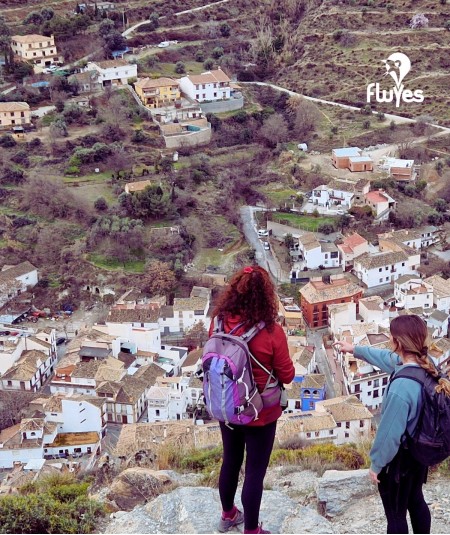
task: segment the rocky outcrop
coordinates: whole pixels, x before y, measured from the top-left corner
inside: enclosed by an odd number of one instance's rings
[[[147,502],[151,499],[160,494],[165,488],[173,484],[172,480],[169,475],[164,473],[145,468],[130,468],[125,470],[114,480],[106,497],[109,500],[117,505],[118,509],[126,511],[130,511],[136,506]]]
[[[320,512],[328,517],[333,517],[342,513],[348,504],[364,497],[372,495],[377,493],[377,487],[371,483],[368,476],[368,470],[361,470],[345,471],[329,470],[324,473],[323,477],[318,480],[317,493],[317,499]]]
[[[221,512],[218,490],[204,487],[179,487],[171,493],[160,495],[147,505],[135,508],[131,513],[113,513],[111,522],[107,525],[104,531],[108,533],[212,533],[217,532],[217,525]],[[299,505],[285,494],[278,491],[264,491],[261,507],[261,518],[264,523],[264,528],[274,533],[335,533],[330,522],[321,516],[313,509]],[[242,507],[238,501],[238,507]]]
[[[341,471],[329,470],[321,477],[310,471],[301,471],[295,466],[270,468],[266,477],[264,490],[260,518],[265,528],[274,533],[354,533],[365,534],[386,532],[386,522],[380,498],[375,487],[368,478],[367,470]],[[171,471],[159,472],[178,487],[168,493],[165,487],[164,492],[147,503],[136,507],[131,512],[119,511],[111,514],[109,522],[103,526],[102,532],[131,534],[144,533],[217,533],[217,523],[222,509],[217,489],[196,486],[199,478],[198,474],[178,474]],[[424,494],[432,514],[432,533],[447,533],[450,520],[450,480],[434,473],[424,487]],[[239,487],[236,499],[237,506],[241,508]],[[110,499],[115,498],[113,488],[107,493]],[[234,529],[235,534],[242,530]]]

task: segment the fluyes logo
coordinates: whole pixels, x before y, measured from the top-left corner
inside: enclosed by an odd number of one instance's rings
[[[390,90],[381,89],[379,83],[372,83],[367,86],[367,102],[370,103],[372,99],[379,103],[387,103],[395,101],[397,109],[401,102],[407,103],[416,102],[423,102],[424,98],[422,90],[417,90],[405,89],[403,82],[404,79],[411,69],[411,61],[407,55],[397,52],[390,55],[387,59],[382,61],[385,65],[386,71],[385,76],[390,75],[394,81],[395,86]]]

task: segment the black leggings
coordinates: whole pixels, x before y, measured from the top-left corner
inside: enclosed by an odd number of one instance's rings
[[[427,477],[427,468],[416,461],[410,456],[407,450],[400,449],[393,461],[381,471],[378,478],[380,482],[378,487],[387,519],[387,534],[408,534],[408,526],[406,518],[407,512],[409,512],[413,533],[429,534],[431,526],[431,515],[423,496],[422,487]]]
[[[220,422],[224,452],[219,481],[219,492],[223,510],[228,512],[232,509],[238,484],[239,476],[244,457],[244,453],[246,449],[245,477],[241,497],[244,513],[244,529],[253,530],[258,527],[259,513],[263,489],[263,483],[274,441],[276,429],[276,421],[264,426],[231,426],[231,428]]]

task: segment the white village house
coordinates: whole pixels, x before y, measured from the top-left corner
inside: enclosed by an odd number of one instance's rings
[[[418,277],[410,274],[406,274],[397,279],[394,284],[394,295],[396,302],[396,307],[408,309],[421,307],[424,308],[432,308],[433,304],[433,289],[432,285],[427,283]]]
[[[96,82],[104,87],[114,85],[126,85],[131,78],[137,78],[137,64],[131,64],[124,60],[119,59],[117,60],[109,60],[94,62],[89,62],[84,71],[94,71],[98,73],[97,81]]]
[[[231,79],[219,67],[217,70],[209,71],[203,73],[199,75],[187,75],[179,79],[180,88],[182,92],[192,99],[198,102],[211,101],[215,101],[229,99],[231,94],[231,89],[230,85]]]

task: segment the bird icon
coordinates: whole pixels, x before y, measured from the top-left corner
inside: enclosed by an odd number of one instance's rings
[[[397,88],[400,89],[403,80],[410,70],[411,66],[411,62],[408,56],[399,52],[397,52],[390,55],[387,59],[382,61],[385,65],[387,71],[385,75],[390,75],[393,79]]]

